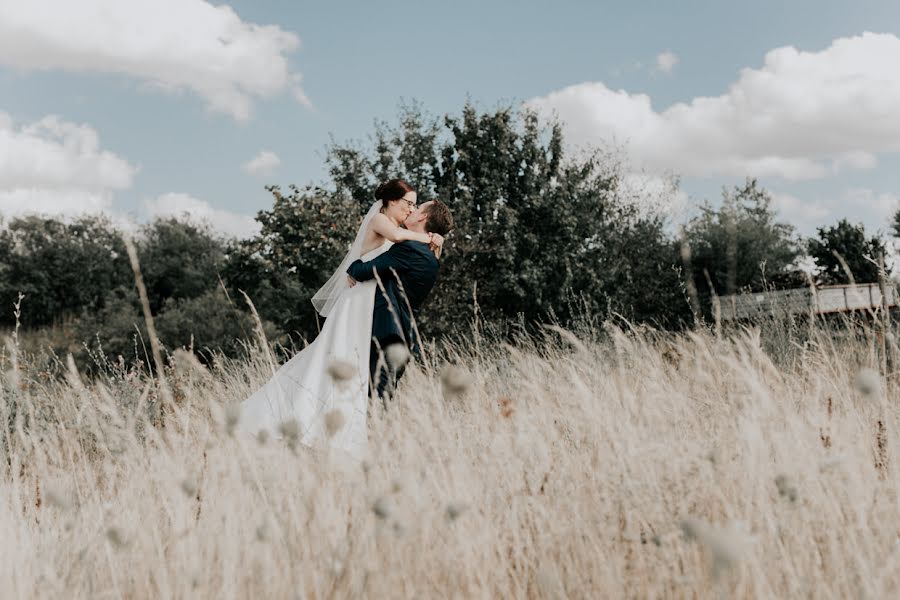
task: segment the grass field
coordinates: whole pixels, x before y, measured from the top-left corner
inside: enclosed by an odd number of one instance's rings
[[[784,329],[736,331],[720,337],[705,332],[668,336],[625,326],[579,335],[549,331],[546,341],[503,344],[482,336],[408,372],[395,403],[386,412],[375,406],[370,415],[371,460],[359,464],[326,451],[230,435],[235,405],[266,378],[266,362],[260,356],[203,367],[184,352],[176,353],[168,378],[169,401],[145,375],[117,368],[89,382],[63,359],[60,377],[40,373],[8,343],[2,369],[0,500],[0,587],[7,598],[408,598],[892,598],[900,595],[900,504],[898,500],[896,383],[884,378],[879,339],[863,327],[841,336],[826,328],[801,335]],[[463,369],[448,386],[440,376],[447,360]]]

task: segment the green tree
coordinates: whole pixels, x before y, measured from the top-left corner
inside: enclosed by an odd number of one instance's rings
[[[170,299],[156,321],[159,337],[168,349],[182,348],[191,349],[209,362],[215,353],[221,352],[228,356],[237,356],[242,352],[244,340],[254,340],[254,322],[248,311],[232,302],[221,288],[213,288],[199,296],[191,298]],[[273,325],[267,321],[263,324],[267,334],[275,333]]]
[[[818,237],[809,239],[808,244],[809,253],[816,263],[818,281],[824,284],[849,284],[849,278],[841,262],[843,260],[857,283],[870,283],[879,281],[879,271],[878,262],[885,253],[885,243],[877,236],[868,237],[862,224],[854,225],[842,218],[836,225],[829,227],[821,227],[817,229]]]
[[[137,247],[152,313],[158,313],[168,299],[189,299],[198,297],[218,286],[220,273],[225,263],[225,242],[216,236],[207,225],[171,218],[159,218],[142,228]]]
[[[493,320],[524,318],[528,323],[552,317],[564,321],[573,316],[574,305],[607,314],[611,309],[633,318],[675,323],[683,317],[686,305],[681,296],[673,249],[661,219],[644,217],[622,197],[619,172],[599,153],[577,160],[564,160],[562,131],[557,123],[541,124],[536,114],[506,106],[483,114],[468,104],[459,115],[431,118],[415,105],[402,108],[397,125],[377,124],[371,145],[331,143],[326,158],[332,189],[296,189],[286,198],[274,187],[275,207],[258,215],[263,233],[229,251],[228,281],[231,285],[251,292],[263,315],[302,333],[314,333],[310,296],[325,280],[345,251],[378,182],[391,177],[405,177],[418,190],[420,203],[438,197],[451,207],[457,228],[446,241],[439,284],[422,313],[420,324],[427,334],[463,331],[477,301],[482,317]]]
[[[289,195],[283,195],[277,185],[266,188],[274,198],[272,209],[258,212],[257,219],[261,226],[260,233],[252,238],[230,244],[223,276],[239,303],[244,303],[241,291],[248,294],[262,317],[276,323],[283,332],[295,334],[304,339],[310,339],[318,333],[318,320],[310,299],[334,271],[347,251],[360,224],[362,205],[347,194],[336,193],[310,187],[301,189],[291,185]]]
[[[900,237],[900,208],[894,214],[893,219],[891,223],[891,231],[894,237]]]
[[[19,292],[25,293],[22,321],[25,326],[36,327],[76,317],[82,312],[101,310],[110,290],[131,280],[130,269],[121,236],[106,217],[95,216],[83,217],[67,223],[55,218],[30,216],[14,219],[0,233],[0,322],[9,324],[13,321],[12,306]]]
[[[743,186],[736,186],[732,191],[724,190],[721,208],[714,208],[707,204],[701,207],[701,214],[690,221],[684,231],[684,238],[690,247],[692,276],[701,296],[708,298],[711,293],[729,294],[744,290],[760,291],[770,284],[780,288],[805,285],[805,277],[796,266],[802,247],[791,225],[778,221],[768,192],[759,186],[756,179],[747,179]],[[713,287],[710,291],[709,280]]]

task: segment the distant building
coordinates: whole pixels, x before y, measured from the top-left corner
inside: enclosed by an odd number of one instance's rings
[[[867,284],[821,286],[812,291],[809,287],[753,293],[734,294],[719,297],[721,308],[721,317],[723,321],[749,319],[762,316],[801,314],[823,314],[875,309],[885,306],[890,307],[897,307],[897,292],[892,284],[886,284],[884,303],[879,283]]]

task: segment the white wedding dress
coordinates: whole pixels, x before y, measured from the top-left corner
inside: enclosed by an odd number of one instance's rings
[[[313,342],[283,365],[266,384],[241,403],[240,430],[254,435],[265,429],[271,436],[280,437],[279,428],[283,422],[293,419],[299,424],[301,442],[309,446],[339,449],[360,460],[367,455],[367,418],[370,346],[376,281],[359,282],[353,287],[347,286],[345,274],[341,280],[343,284],[335,294],[322,330]],[[337,382],[328,374],[328,367],[334,361],[348,362],[355,367],[355,374],[348,380]],[[329,438],[324,417],[333,410],[343,414],[343,426]],[[364,261],[372,260],[393,245],[389,240],[359,258]]]

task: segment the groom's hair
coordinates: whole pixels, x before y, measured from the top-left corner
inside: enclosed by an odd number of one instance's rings
[[[437,199],[431,201],[429,205],[425,210],[427,217],[425,225],[426,231],[444,236],[453,228],[453,217],[448,207],[444,203]]]

